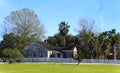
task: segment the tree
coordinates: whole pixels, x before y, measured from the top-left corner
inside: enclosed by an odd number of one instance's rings
[[[59,25],[59,30],[61,35],[63,36],[64,40],[64,48],[65,46],[65,37],[67,36],[69,29],[67,28],[71,27],[67,24],[69,23],[67,23],[64,21],[65,22],[61,22]]]
[[[9,34],[5,34],[3,37],[3,39],[0,51],[1,55],[1,57],[4,61],[8,61],[10,63],[14,62],[18,60],[21,60],[23,57],[21,50],[19,48],[19,44],[17,40],[19,38],[13,34],[15,33],[11,33]]]
[[[22,46],[24,43],[25,42],[21,41],[20,37],[14,34],[15,33],[10,33],[8,34],[4,34],[3,37],[2,46],[0,46],[4,49],[5,48],[18,48],[21,52],[21,47],[24,47]]]
[[[89,49],[90,55],[91,55],[91,59],[93,59],[94,55],[94,40],[95,42],[94,33],[92,32],[88,32],[87,35],[87,41],[86,42],[88,43],[86,43]]]
[[[3,49],[2,52],[3,58],[4,60],[9,62],[9,64],[14,62],[19,61],[23,59],[23,55],[22,54],[18,49],[14,48],[5,48],[7,49]]]
[[[79,43],[80,44],[77,44],[79,49],[81,49],[80,52],[81,50],[84,57],[82,58],[89,58],[93,55],[91,55],[90,54],[91,51],[91,54],[93,54],[92,51],[93,53],[93,47],[92,42],[94,35],[93,36],[94,32],[94,21],[92,20],[93,21],[89,21],[86,19],[80,19],[79,24],[80,28],[78,32],[77,39]],[[88,37],[88,35],[89,35],[89,36]],[[79,45],[80,45],[80,46],[79,47]]]
[[[81,63],[82,59],[81,53],[82,54],[79,48],[76,59],[78,61],[78,65]]]
[[[65,46],[64,45],[62,35],[58,33],[59,34],[56,34],[53,36],[48,37],[47,41],[48,39],[48,43],[49,42],[56,46],[61,47]],[[75,36],[71,35],[67,35],[66,38],[67,36],[66,41],[66,46],[75,46]]]
[[[79,24],[80,28],[78,32],[79,34],[83,34],[83,35],[87,33],[88,32],[95,32],[94,28],[95,30],[95,24],[94,26],[95,21],[93,20],[81,19],[80,18]]]
[[[20,36],[20,39],[19,39],[22,43],[24,47],[33,41],[38,40],[40,40],[45,37],[44,36],[45,31],[43,25],[41,25],[39,18],[37,16],[34,11],[33,11],[29,9],[25,8],[26,9],[22,9],[17,11],[12,11],[9,16],[5,17],[5,22],[4,20],[5,24],[10,25],[9,29],[11,29],[10,33],[11,32],[13,32],[15,35]]]
[[[14,33],[8,33],[10,34],[6,34],[3,36],[3,40],[2,44],[3,48],[9,48],[7,47],[13,48],[17,48],[18,47],[17,43],[18,45],[17,36],[14,35]]]
[[[76,36],[71,35],[73,34],[68,34],[70,35],[67,35],[66,40],[66,46],[76,46],[75,41]]]
[[[54,45],[59,47],[63,47],[64,46],[63,39],[61,34],[58,33],[53,36],[49,36],[47,40],[48,40],[48,42],[52,43]]]
[[[97,47],[100,49],[100,55],[102,56],[103,54],[104,58],[107,58],[109,52],[108,49],[109,51],[110,39],[108,37],[108,31],[104,31],[106,32],[102,32],[98,37],[98,41],[100,41],[97,43],[101,44]]]
[[[101,34],[100,33],[99,39],[101,40],[99,40],[101,43],[100,42],[101,46],[102,50],[101,50],[104,54],[105,58],[107,56],[109,56],[109,58],[113,59],[113,57],[115,61],[117,57],[117,45],[119,42],[120,38],[120,34],[115,32],[117,31],[114,29],[112,29],[112,30],[104,32]],[[110,58],[110,56],[111,56],[111,57]]]
[[[114,60],[118,59],[117,58],[117,48],[116,50],[117,46],[118,41],[119,43],[120,38],[120,34],[118,32],[117,34],[115,29],[112,29],[112,30],[108,32],[108,38],[110,39],[111,45],[110,43],[111,47],[111,52],[113,55]]]
[[[0,57],[2,57],[2,53],[1,55],[2,51],[1,53],[2,50],[2,46],[3,48],[2,44],[3,44],[1,40],[0,43]]]

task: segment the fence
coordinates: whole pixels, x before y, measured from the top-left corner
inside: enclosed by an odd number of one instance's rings
[[[72,58],[24,58],[23,62],[51,62],[64,63],[77,63],[78,61]],[[82,62],[80,63],[101,63],[114,64],[120,64],[120,60],[106,59],[102,60],[98,59],[82,59]]]
[[[24,58],[23,62],[52,62],[65,63],[77,63],[77,60],[75,60],[72,58]]]
[[[120,64],[120,60],[107,59],[102,60],[96,59],[84,59],[83,58],[82,63],[101,63],[114,64]]]
[[[22,62],[50,62],[63,63],[77,63],[78,61],[72,58],[24,58]],[[82,59],[82,62],[80,63],[100,63],[113,64],[120,64],[120,60],[106,59],[102,60],[96,59]],[[0,61],[1,62],[2,62],[1,58]]]

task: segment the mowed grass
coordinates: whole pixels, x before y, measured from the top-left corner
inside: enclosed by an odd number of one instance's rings
[[[120,66],[118,65],[108,65],[106,64],[107,65],[97,64],[82,64],[78,65],[72,64],[9,64],[11,65],[7,64],[0,64],[0,73],[120,73]]]

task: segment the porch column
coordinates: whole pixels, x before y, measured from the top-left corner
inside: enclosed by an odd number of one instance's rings
[[[56,52],[55,57],[56,59],[58,56]]]
[[[52,51],[47,51],[47,58],[50,58],[50,56],[52,53]]]

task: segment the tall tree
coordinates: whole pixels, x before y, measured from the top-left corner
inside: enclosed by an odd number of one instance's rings
[[[80,19],[79,24],[80,27],[79,28],[78,35],[77,36],[79,43],[78,45],[81,45],[77,48],[81,49],[81,50],[84,55],[83,54],[84,57],[82,58],[89,58],[92,56],[88,53],[90,52],[92,52],[93,47],[91,50],[88,50],[92,47],[91,43],[92,45],[91,41],[92,43],[92,39],[90,38],[93,38],[93,34],[91,35],[90,33],[94,33],[94,21],[92,20],[93,21],[89,21],[86,19]],[[89,35],[89,36],[88,37],[88,35]],[[91,54],[92,54],[93,53],[91,53]],[[88,48],[89,48],[89,49],[88,49]]]
[[[29,9],[25,8],[26,9],[22,9],[17,11],[12,11],[9,16],[5,17],[5,22],[4,20],[5,24],[10,25],[9,29],[11,29],[11,33],[12,32],[16,35],[20,36],[22,38],[19,40],[24,41],[28,41],[28,38],[29,39],[33,41],[36,40],[41,40],[44,36],[45,31],[43,25],[42,26],[38,17],[35,13],[35,12]],[[23,46],[29,45],[27,43],[23,43],[26,44]]]
[[[8,33],[10,34],[6,34],[3,36],[3,40],[2,45],[4,48],[17,48],[18,47],[17,42],[18,44],[17,38],[18,40],[17,36],[14,35],[14,33]]]
[[[120,34],[115,32],[117,31],[115,29],[111,29],[113,30],[109,31],[108,38],[110,39],[111,45],[111,51],[113,55],[114,60],[118,59],[117,58],[117,46],[116,46],[120,39]]]
[[[102,32],[98,37],[98,41],[100,42],[97,42],[101,45],[98,46],[98,48],[100,51],[100,55],[102,56],[103,54],[104,58],[107,58],[109,52],[108,49],[109,51],[110,39],[108,37],[108,31],[104,31],[106,32]]]
[[[84,35],[85,33],[90,32],[95,32],[94,28],[95,30],[95,24],[94,26],[95,21],[93,20],[81,19],[79,21],[79,29],[78,33],[80,33]]]
[[[17,44],[19,44],[17,40],[17,36],[16,36],[12,33],[8,34],[5,34],[3,37],[3,39],[0,51],[1,53],[1,58],[4,60],[11,62],[13,62],[17,60],[21,60],[23,57],[23,56],[19,48],[19,45]]]
[[[63,47],[64,46],[63,41],[62,35],[58,33],[53,36],[49,36],[47,40],[48,40],[48,42],[52,43],[54,45],[59,47]]]
[[[48,37],[47,41],[48,39],[48,43],[49,42],[55,45],[55,46],[62,47],[64,46],[62,35],[58,33],[59,34],[56,34],[53,36]],[[71,35],[67,35],[66,42],[66,46],[75,46],[75,36]]]
[[[86,41],[87,39],[86,43],[89,49],[90,55],[92,60],[94,56],[94,40],[95,42],[94,33],[92,32],[88,32],[86,38],[87,36]]]
[[[112,29],[112,30],[104,32],[101,34],[100,33],[99,39],[101,40],[99,40],[101,43],[100,42],[101,46],[102,50],[101,50],[104,54],[105,58],[107,56],[109,56],[109,58],[113,59],[113,57],[115,61],[117,58],[117,45],[119,42],[120,38],[120,34],[115,32],[117,31],[114,29]]]
[[[71,26],[67,25],[69,24],[67,23],[64,21],[65,22],[61,22],[59,25],[59,30],[61,35],[63,36],[64,40],[64,48],[65,46],[65,42],[66,44],[65,39],[68,34],[69,28]]]

